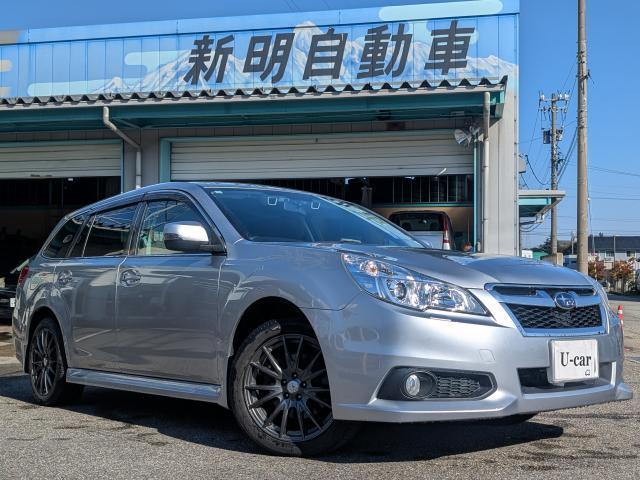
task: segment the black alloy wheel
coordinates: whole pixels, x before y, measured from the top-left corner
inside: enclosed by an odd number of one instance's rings
[[[318,454],[338,447],[350,439],[355,431],[354,425],[333,420],[329,380],[320,345],[307,326],[300,323],[285,323],[270,321],[255,330],[240,348],[233,368],[231,404],[237,419],[243,429],[252,439],[272,453],[297,456]]]
[[[49,328],[40,328],[34,337],[31,349],[31,357],[30,361],[31,369],[31,379],[32,387],[37,394],[43,398],[49,396],[54,386],[61,362],[61,357],[59,349],[54,333]]]
[[[243,382],[245,406],[256,423],[268,434],[280,439],[284,438],[295,441],[309,440],[316,437],[326,430],[332,422],[331,403],[328,380],[319,344],[315,339],[303,334],[283,334],[273,338],[256,351],[244,373]]]
[[[29,345],[28,361],[30,381],[33,395],[37,403],[44,405],[53,405],[77,399],[82,392],[82,385],[68,384],[65,379],[67,366],[64,355],[64,348],[61,335],[56,323],[52,319],[46,318],[39,323],[32,335]]]

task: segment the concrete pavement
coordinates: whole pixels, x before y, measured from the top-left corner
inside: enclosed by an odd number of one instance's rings
[[[511,427],[464,423],[413,425],[366,425],[356,441],[339,453],[315,459],[289,459],[266,456],[244,438],[228,411],[208,404],[91,388],[87,389],[82,403],[64,408],[37,407],[31,401],[27,376],[20,373],[15,363],[0,363],[0,478],[172,478],[343,478],[387,479],[392,478],[488,478],[495,479],[544,478],[605,478],[640,479],[640,302],[613,298],[612,305],[624,305],[627,354],[625,377],[636,393],[632,401],[541,414],[527,423]],[[0,358],[10,361],[5,328],[0,334]]]

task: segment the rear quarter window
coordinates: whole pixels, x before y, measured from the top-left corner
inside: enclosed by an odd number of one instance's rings
[[[44,256],[50,258],[65,258],[68,254],[73,245],[73,241],[78,231],[83,224],[84,220],[84,216],[77,216],[67,221],[58,231],[42,252]]]

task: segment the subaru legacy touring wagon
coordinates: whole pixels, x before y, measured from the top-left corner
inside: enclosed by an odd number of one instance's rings
[[[65,217],[20,275],[12,321],[17,355],[29,376],[36,403],[49,406],[77,399],[86,385],[212,402],[230,409],[244,432],[265,450],[283,455],[313,455],[339,447],[356,434],[359,422],[423,422],[498,418],[510,422],[525,421],[538,412],[632,398],[632,393],[623,380],[623,331],[600,285],[575,271],[525,259],[427,249],[407,232],[375,213],[348,202],[292,190],[227,183],[169,183],[129,192],[81,209]]]

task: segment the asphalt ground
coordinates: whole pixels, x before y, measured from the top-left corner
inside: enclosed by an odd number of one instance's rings
[[[525,478],[608,479],[640,479],[640,300],[634,300],[611,299],[613,305],[623,304],[625,311],[626,355],[625,378],[636,394],[632,401],[544,413],[521,425],[507,426],[467,423],[448,423],[413,425],[366,424],[358,439],[338,453],[314,459],[279,458],[264,454],[245,439],[228,411],[209,404],[87,387],[82,403],[62,408],[41,407],[32,403],[28,380],[14,361],[8,326],[0,326],[0,480],[17,478],[60,479],[121,478],[187,479],[196,478],[309,478],[426,479],[470,478],[513,479]]]

